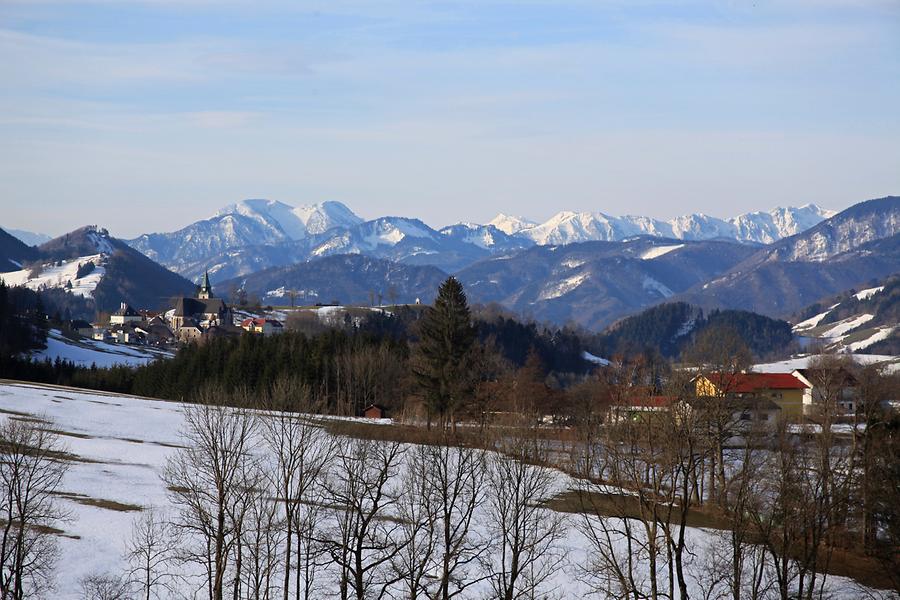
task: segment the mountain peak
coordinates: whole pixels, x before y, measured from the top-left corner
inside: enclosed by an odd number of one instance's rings
[[[515,234],[523,230],[536,226],[537,223],[524,217],[516,215],[510,215],[503,213],[499,213],[496,217],[486,224],[491,225],[495,227],[499,230],[509,235]]]
[[[285,238],[292,240],[304,239],[310,235],[322,233],[332,228],[352,226],[362,222],[361,218],[356,215],[342,203],[335,201],[329,201],[295,207],[276,200],[258,199],[246,199],[220,209],[213,218],[237,214],[253,220]]]

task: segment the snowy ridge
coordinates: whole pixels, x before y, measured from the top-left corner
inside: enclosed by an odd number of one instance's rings
[[[519,229],[516,234],[525,237],[540,245],[561,244],[589,241],[619,241],[631,236],[644,235],[689,240],[700,240],[724,238],[740,241],[767,244],[804,231],[836,213],[812,204],[808,204],[797,208],[776,208],[771,211],[746,213],[726,220],[698,213],[674,218],[667,221],[643,216],[630,216],[615,217],[599,212],[583,212],[561,211],[542,224]],[[500,214],[494,221],[504,224],[509,217]]]

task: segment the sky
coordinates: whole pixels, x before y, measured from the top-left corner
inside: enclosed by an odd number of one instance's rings
[[[515,0],[321,0],[0,0],[0,226],[55,234],[96,223],[125,238],[152,231],[173,231],[243,198],[269,198],[296,205],[339,199],[365,218],[387,215],[415,216],[436,227],[460,221],[485,222],[501,211],[542,220],[563,209],[667,218],[696,211],[720,217],[811,202],[837,210],[866,199],[900,193],[900,0]]]

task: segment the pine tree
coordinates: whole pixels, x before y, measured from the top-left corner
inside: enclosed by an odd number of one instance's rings
[[[420,323],[420,342],[417,348],[417,358],[413,369],[416,380],[425,400],[428,413],[429,427],[433,416],[438,416],[441,425],[455,424],[455,417],[466,401],[472,397],[475,382],[472,373],[472,350],[476,335],[463,287],[454,277],[449,277],[441,286],[433,307],[427,308]]]

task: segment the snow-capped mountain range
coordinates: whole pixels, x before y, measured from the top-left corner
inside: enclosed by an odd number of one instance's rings
[[[749,243],[767,244],[812,227],[834,213],[811,204],[796,208],[778,208],[768,212],[749,213],[725,220],[698,214],[688,215],[667,221],[641,216],[613,217],[600,212],[560,212],[540,225],[523,217],[501,214],[486,224],[462,223],[436,229],[415,218],[387,216],[365,221],[340,202],[331,201],[296,207],[274,200],[251,199],[228,205],[208,219],[193,223],[176,232],[145,234],[127,243],[158,262],[192,279],[208,269],[215,280],[242,275],[261,268],[287,265],[329,255],[355,253],[415,264],[430,264],[453,272],[485,257],[517,251],[535,245],[559,245],[589,241],[618,241],[642,235],[687,240],[725,239]]]
[[[767,244],[803,231],[834,215],[834,211],[824,209],[814,204],[807,204],[800,207],[776,208],[771,211],[746,213],[726,220],[698,213],[682,216],[666,221],[643,216],[629,216],[615,217],[599,212],[579,212],[561,211],[542,224],[532,224],[525,219],[501,214],[491,222],[508,233],[529,239],[539,245],[558,245],[588,241],[617,241],[641,235],[687,240],[730,239],[742,242]]]

